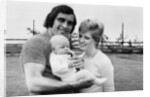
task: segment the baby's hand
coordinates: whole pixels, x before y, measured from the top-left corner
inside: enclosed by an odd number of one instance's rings
[[[79,68],[83,67],[83,61],[80,59],[76,57],[71,57],[73,58],[69,58],[68,63],[68,65],[69,63],[68,68]]]
[[[74,52],[72,50],[68,50],[68,53],[66,53],[72,56],[70,57],[72,57],[76,56]]]

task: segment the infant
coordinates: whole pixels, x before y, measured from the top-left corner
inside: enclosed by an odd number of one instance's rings
[[[69,59],[70,61],[72,57],[76,56],[73,51],[70,50],[69,41],[65,36],[61,35],[54,35],[50,40],[50,46],[51,44],[52,51],[49,58],[50,63],[52,71],[53,74],[61,78],[62,81],[71,82],[80,81],[78,80],[85,79],[92,79],[94,83],[95,84],[99,85],[103,84],[106,80],[106,78],[97,78],[91,73],[87,70],[83,69],[80,69],[78,72],[76,69],[73,65],[74,64],[69,64]],[[84,62],[83,60],[83,64],[84,66]]]

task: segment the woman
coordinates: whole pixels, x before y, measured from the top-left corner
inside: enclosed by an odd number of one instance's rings
[[[109,58],[102,52],[98,49],[98,45],[103,33],[104,27],[104,25],[103,24],[93,20],[89,20],[89,19],[84,21],[80,24],[79,31],[79,36],[81,51],[82,49],[85,53],[84,58],[84,68],[88,70],[92,73],[98,78],[103,77],[107,78],[107,81],[103,84],[100,86],[95,85],[95,84],[90,87],[90,88],[83,89],[79,92],[103,92],[114,91],[114,79],[113,66]]]

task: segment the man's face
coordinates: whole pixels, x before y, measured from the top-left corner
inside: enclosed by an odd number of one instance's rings
[[[54,32],[52,33],[57,34],[61,34],[67,36],[65,37],[70,37],[71,30],[73,29],[74,18],[75,18],[73,14],[69,14],[59,13],[55,19],[53,24],[52,29]]]

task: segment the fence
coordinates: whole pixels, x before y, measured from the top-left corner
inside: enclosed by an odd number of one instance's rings
[[[99,46],[99,47],[103,52],[112,53],[136,53],[143,54],[143,42],[129,42],[131,41],[127,42],[122,42],[124,43],[120,42],[114,42],[116,41],[112,42],[114,41],[108,41],[106,42],[101,42]]]
[[[106,42],[101,42],[99,46],[99,50],[100,48],[103,52],[108,53],[134,53],[143,54],[143,42],[124,42],[124,43],[112,41],[108,41]],[[20,52],[22,48],[23,43],[28,39],[8,39],[6,40],[5,49],[5,53],[9,54],[9,53],[13,54],[11,53],[20,53]]]

